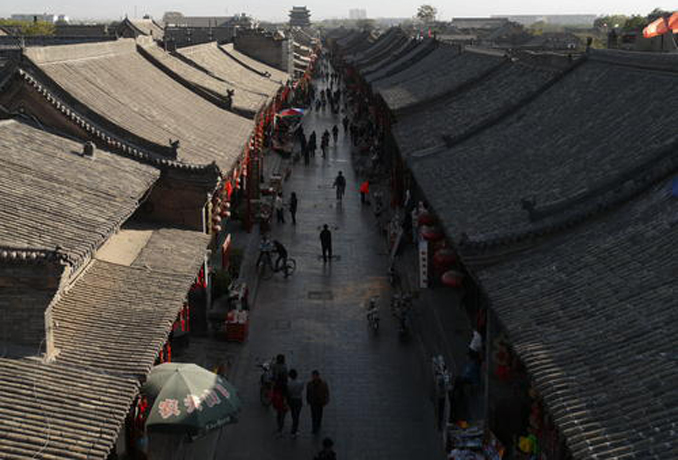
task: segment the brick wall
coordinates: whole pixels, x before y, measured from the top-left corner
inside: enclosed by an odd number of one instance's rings
[[[138,218],[171,224],[198,231],[203,231],[203,210],[208,200],[208,191],[214,187],[207,187],[203,184],[195,184],[173,172],[165,171],[154,187],[150,195],[134,216]]]
[[[15,346],[30,347],[36,354],[40,348],[45,351],[46,347],[43,341],[45,337],[45,311],[58,290],[63,267],[50,264],[22,263],[3,263],[0,267],[0,348]]]
[[[165,27],[164,41],[168,51],[174,51],[179,48],[217,41],[219,43],[229,43],[233,40],[233,36],[235,32],[235,28],[231,26],[225,26],[221,27],[204,28],[192,27]]]
[[[283,71],[288,71],[288,53],[287,40],[281,40],[275,39],[271,36],[254,31],[250,32],[243,31],[239,31],[234,39],[234,48],[239,51],[253,58]]]

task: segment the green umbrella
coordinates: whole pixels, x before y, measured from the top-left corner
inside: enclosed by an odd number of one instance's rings
[[[185,432],[194,437],[227,424],[236,422],[238,413],[242,405],[236,389],[222,377],[194,364],[182,363],[166,363],[154,367],[142,389],[142,393],[154,401],[146,425],[150,429],[158,431]]]

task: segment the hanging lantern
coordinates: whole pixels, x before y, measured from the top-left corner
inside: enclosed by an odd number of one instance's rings
[[[212,227],[213,233],[217,234],[221,232],[222,228],[221,225],[215,225]]]
[[[426,211],[424,211],[418,215],[418,224],[421,225],[433,225],[435,221],[434,217],[430,212]]]
[[[421,234],[423,238],[429,241],[435,241],[443,239],[444,235],[440,228],[435,226],[421,226]]]
[[[220,214],[222,218],[225,218],[230,217],[231,213],[230,212],[231,205],[230,202],[226,202],[222,205],[221,209],[221,213]]]
[[[434,266],[440,269],[447,269],[454,265],[457,260],[455,251],[450,248],[441,248],[436,251],[433,258],[433,262]]]
[[[452,270],[447,270],[441,277],[441,281],[443,285],[451,287],[461,287],[463,278],[463,274],[459,272]]]
[[[219,214],[215,213],[212,218],[213,223],[215,224],[219,224],[222,220],[221,216]]]

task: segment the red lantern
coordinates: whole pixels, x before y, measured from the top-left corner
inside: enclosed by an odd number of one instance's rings
[[[459,272],[452,270],[447,270],[441,277],[441,281],[445,286],[454,287],[461,287],[462,284],[463,274]]]
[[[450,267],[455,263],[457,259],[456,254],[453,249],[447,248],[441,248],[435,252],[433,259],[434,266],[442,269],[446,269]]]
[[[230,208],[231,206],[229,202],[226,202],[222,205],[220,214],[222,218],[225,218],[230,217]]]
[[[429,226],[423,226],[421,229],[421,234],[423,238],[429,241],[436,241],[444,238],[444,234],[439,227]]]
[[[421,225],[433,225],[435,221],[434,216],[430,213],[425,211],[425,212],[420,213],[418,216],[418,224]]]

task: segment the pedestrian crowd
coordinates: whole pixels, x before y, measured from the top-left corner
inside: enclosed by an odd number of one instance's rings
[[[273,383],[271,398],[271,403],[276,412],[277,436],[282,438],[286,419],[288,411],[291,416],[291,428],[290,433],[293,438],[297,438],[299,431],[299,425],[304,399],[310,410],[312,434],[316,435],[321,431],[324,409],[330,401],[330,394],[329,387],[326,381],[322,379],[319,370],[313,370],[309,382],[303,382],[299,377],[298,371],[293,368],[288,370],[285,355],[278,354],[271,368]],[[333,441],[329,438],[324,438],[323,445],[324,456],[318,453],[317,459],[332,459],[337,457],[328,456],[332,452]]]

